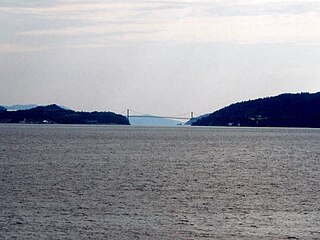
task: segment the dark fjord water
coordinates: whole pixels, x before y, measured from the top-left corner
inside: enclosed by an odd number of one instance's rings
[[[64,126],[0,125],[0,239],[320,239],[320,129],[205,128],[156,128],[101,126]]]

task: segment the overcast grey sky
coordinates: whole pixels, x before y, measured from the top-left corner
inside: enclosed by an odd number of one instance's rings
[[[285,92],[320,92],[320,5],[318,0],[211,0],[175,0],[127,0],[86,0],[0,0],[0,105],[9,105],[19,103],[31,103],[42,104],[57,103],[78,110],[107,110],[121,112],[129,108],[143,113],[173,115],[193,111],[198,114],[211,112],[234,102],[279,94]]]

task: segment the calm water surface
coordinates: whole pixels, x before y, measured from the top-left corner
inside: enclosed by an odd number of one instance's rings
[[[320,129],[199,128],[183,127],[167,128],[99,126],[25,125],[0,125],[0,239],[320,239]]]

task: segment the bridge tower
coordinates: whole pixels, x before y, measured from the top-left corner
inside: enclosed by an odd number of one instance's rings
[[[127,109],[127,116],[128,120],[130,116],[130,111],[131,110]]]
[[[190,117],[191,121],[194,117],[194,114],[195,113],[191,112],[191,119]]]

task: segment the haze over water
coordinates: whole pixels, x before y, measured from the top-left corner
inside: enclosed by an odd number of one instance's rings
[[[1,125],[0,126],[0,238],[7,239],[204,239],[320,239],[320,161],[320,129],[243,128],[215,128],[187,127],[159,128],[153,127],[34,125]]]

